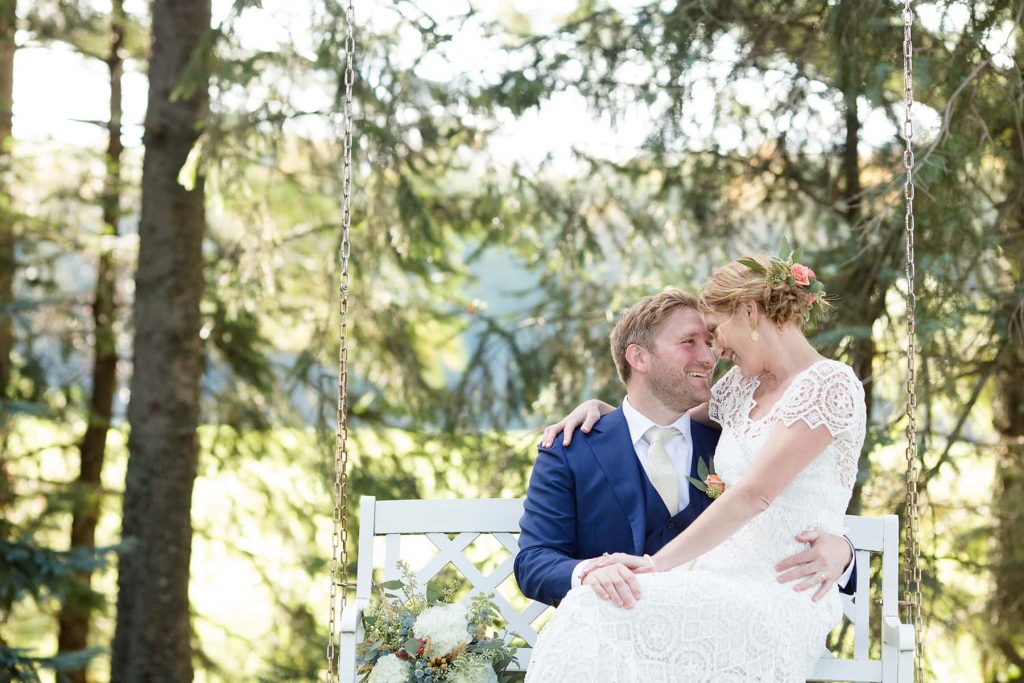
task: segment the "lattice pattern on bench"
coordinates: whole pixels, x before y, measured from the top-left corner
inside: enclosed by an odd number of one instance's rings
[[[376,501],[373,497],[361,498],[357,589],[354,604],[346,608],[341,621],[342,637],[340,671],[343,681],[354,681],[355,644],[362,636],[360,615],[370,599],[374,566],[383,566],[384,581],[400,577],[396,562],[402,557],[403,537],[426,538],[437,552],[419,567],[411,566],[421,588],[450,565],[460,572],[470,586],[470,594],[491,593],[507,625],[506,637],[516,634],[528,644],[518,651],[518,670],[526,670],[537,635],[535,624],[550,607],[522,598],[525,609],[517,609],[499,589],[512,575],[523,500],[513,499]],[[844,613],[854,627],[854,658],[840,660],[823,650],[812,680],[870,681],[884,682],[913,680],[913,628],[898,622],[898,520],[894,515],[878,519],[849,516],[845,519],[860,569],[854,598],[844,596]],[[882,553],[881,659],[870,658],[871,619],[870,558],[872,553]],[[492,537],[508,555],[485,574],[467,554],[480,538]],[[383,559],[375,549],[375,540],[383,537]]]
[[[493,594],[493,599],[507,625],[505,637],[509,637],[513,634],[520,636],[532,647],[538,634],[532,623],[541,616],[548,606],[532,600],[524,610],[519,612],[500,591],[499,587],[513,575],[515,556],[518,550],[517,534],[506,532],[493,532],[488,535],[496,540],[509,554],[495,568],[485,575],[464,552],[485,533],[463,532],[450,539],[448,534],[435,532],[423,534],[439,552],[416,572],[416,583],[422,588],[449,565],[454,566],[471,586],[466,598],[476,594]],[[386,535],[386,549],[384,555],[384,581],[400,578],[396,562],[401,556],[401,534],[394,533]],[[521,652],[519,658],[521,665],[524,658]]]

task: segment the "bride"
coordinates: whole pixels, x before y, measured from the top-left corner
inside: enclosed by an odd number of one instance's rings
[[[695,409],[695,420],[713,419],[723,428],[714,463],[726,490],[680,535],[652,556],[610,555],[588,565],[586,571],[617,562],[636,573],[642,596],[630,610],[615,606],[585,585],[571,589],[542,633],[532,656],[527,677],[528,683],[627,681],[787,682],[807,680],[824,649],[825,636],[841,620],[841,602],[836,588],[818,602],[779,583],[773,565],[802,549],[793,537],[808,527],[839,535],[854,482],[866,423],[863,387],[849,366],[820,356],[802,333],[802,324],[810,313],[828,305],[812,270],[790,260],[761,256],[737,260],[715,271],[699,298],[720,356],[736,364],[713,388],[710,403]],[[587,410],[586,403],[570,416],[570,430]]]

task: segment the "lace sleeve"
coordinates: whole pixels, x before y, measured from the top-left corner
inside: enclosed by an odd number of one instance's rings
[[[741,392],[741,386],[743,378],[739,371],[738,367],[733,367],[712,387],[709,405],[709,416],[724,427],[733,417],[742,399]]]
[[[844,436],[862,440],[866,422],[864,392],[862,385],[848,365],[834,361],[827,361],[813,366],[797,379],[798,383],[779,410],[779,420],[788,427],[800,420],[812,429],[825,425],[834,439]]]

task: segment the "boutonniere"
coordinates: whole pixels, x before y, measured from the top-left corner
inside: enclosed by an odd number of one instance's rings
[[[713,457],[709,457],[706,463],[702,458],[698,457],[697,464],[697,472],[700,478],[687,477],[693,486],[708,496],[709,499],[714,500],[721,496],[725,489],[724,483],[715,471]]]

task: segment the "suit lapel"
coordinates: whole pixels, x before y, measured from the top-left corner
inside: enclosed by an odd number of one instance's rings
[[[590,438],[585,441],[589,446],[613,493],[624,512],[632,533],[635,553],[641,553],[644,546],[644,529],[645,531],[643,485],[627,423],[620,407],[600,420],[594,427]]]

